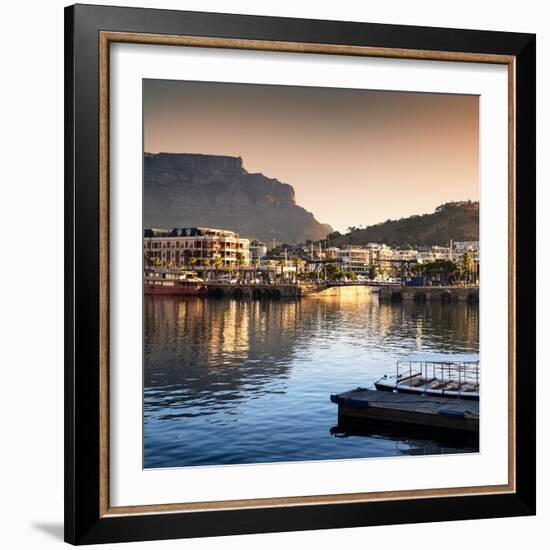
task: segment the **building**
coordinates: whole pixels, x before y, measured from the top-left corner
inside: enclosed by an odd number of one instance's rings
[[[371,254],[369,250],[363,247],[354,245],[346,245],[343,249],[332,247],[327,250],[327,254],[331,260],[332,259],[341,264],[341,268],[347,271],[351,271],[355,273],[364,275],[368,274],[371,257]]]
[[[403,249],[399,250],[394,250],[394,259],[399,260],[403,262],[415,262],[418,258],[419,252],[414,249]]]
[[[418,263],[429,263],[433,262],[437,260],[452,260],[451,249],[448,247],[436,246],[434,245],[429,248],[418,253]]]
[[[372,265],[382,272],[390,272],[395,264],[394,262],[399,259],[395,250],[384,244],[369,243],[367,247],[370,251],[370,260]]]
[[[249,247],[250,251],[250,259],[252,263],[256,260],[261,261],[267,254],[267,247],[265,243],[261,241],[257,240],[252,240]]]
[[[144,229],[144,260],[146,265],[175,266],[191,267],[214,266],[217,261],[220,268],[232,266],[236,268],[250,265],[250,240],[239,238],[239,234],[232,231],[202,227],[192,227],[188,228],[175,228],[170,230],[160,229]]]

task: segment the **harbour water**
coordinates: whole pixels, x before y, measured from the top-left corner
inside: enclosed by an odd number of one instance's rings
[[[393,433],[362,433],[337,426],[337,407],[329,401],[329,395],[361,386],[367,387],[384,374],[394,372],[396,360],[402,355],[416,352],[479,352],[478,306],[461,303],[381,303],[366,287],[331,289],[322,295],[293,300],[271,301],[144,296],[144,468],[321,460],[469,452],[478,451],[474,444]]]

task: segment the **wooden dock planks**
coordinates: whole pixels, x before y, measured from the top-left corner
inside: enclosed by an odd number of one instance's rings
[[[357,388],[358,389],[330,396],[331,401],[338,404],[338,414],[340,418],[361,419],[394,423],[402,425],[413,425],[433,428],[474,432],[479,431],[479,402],[476,401],[380,391]]]

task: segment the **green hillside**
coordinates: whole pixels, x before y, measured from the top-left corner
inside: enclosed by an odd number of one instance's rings
[[[462,241],[479,240],[479,202],[465,201],[461,202],[451,202],[438,206],[433,213],[429,214],[411,216],[397,220],[388,220],[382,223],[362,228],[351,228],[350,232],[345,234],[334,232],[329,236],[331,245],[339,247],[349,244],[365,245],[369,243],[385,243],[392,246],[401,247],[431,245],[448,245],[450,238],[454,241]]]

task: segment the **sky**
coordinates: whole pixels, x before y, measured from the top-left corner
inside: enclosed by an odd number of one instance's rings
[[[247,172],[258,172],[294,186],[297,204],[314,214],[317,220],[343,232],[350,226],[371,225],[390,219],[431,212],[439,205],[449,201],[479,200],[479,96],[325,88],[160,80],[143,80],[144,148],[145,152],[177,152],[240,156]]]

